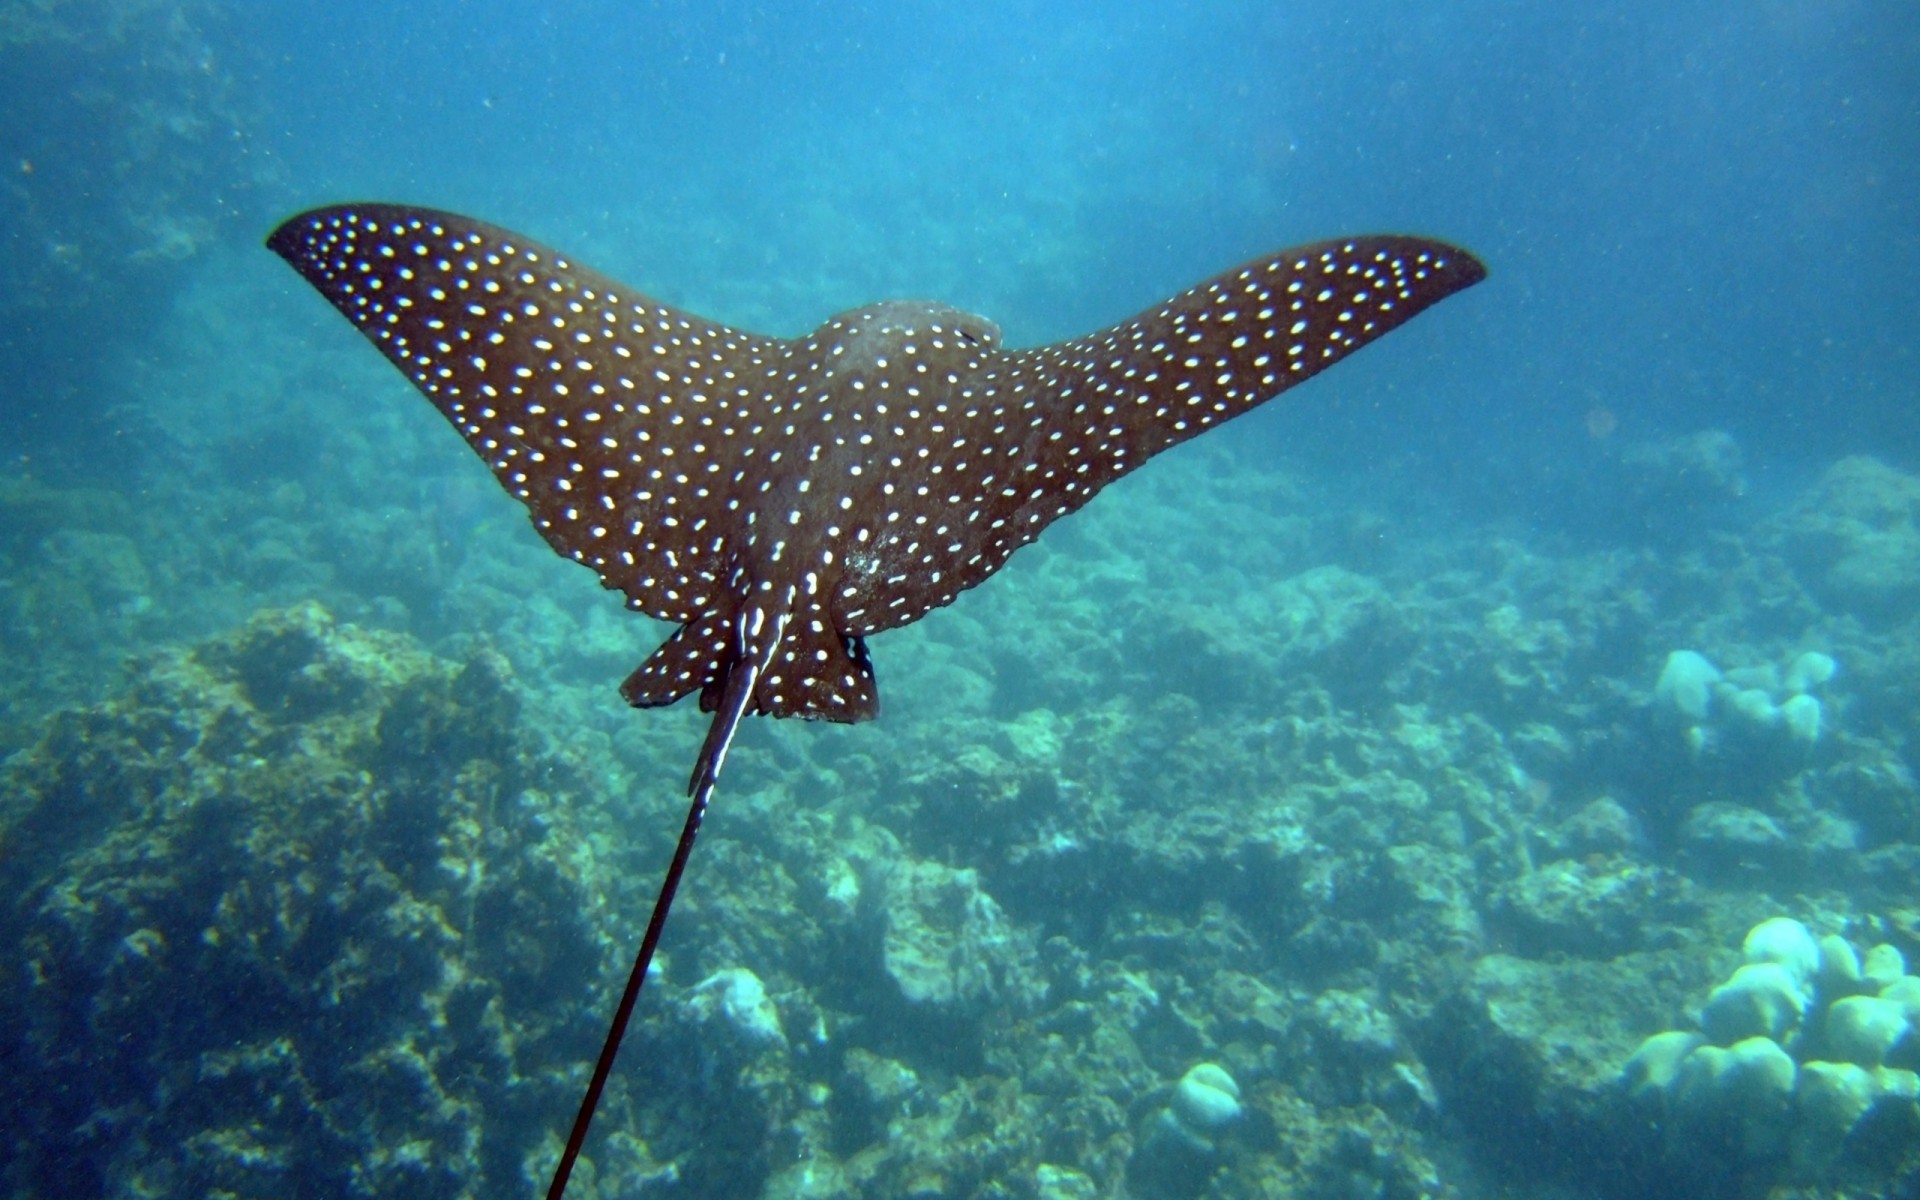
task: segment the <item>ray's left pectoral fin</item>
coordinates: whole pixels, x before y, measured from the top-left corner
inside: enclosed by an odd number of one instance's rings
[[[1217,422],[1247,410],[1323,370],[1402,325],[1436,303],[1485,279],[1485,266],[1469,252],[1442,242],[1412,236],[1375,234],[1307,244],[1262,257],[1198,285],[1120,328],[1129,335],[1131,353],[1157,372],[1169,399],[1168,424]]]
[[[1198,285],[1127,322],[1070,343],[1027,354],[1055,354],[1055,371],[1075,381],[1060,441],[1071,446],[1077,436],[1095,440],[1096,460],[1113,464],[1122,475],[1158,453],[1262,404],[1397,328],[1430,306],[1486,278],[1486,269],[1471,253],[1445,243],[1406,235],[1365,235],[1299,246],[1254,260]]]

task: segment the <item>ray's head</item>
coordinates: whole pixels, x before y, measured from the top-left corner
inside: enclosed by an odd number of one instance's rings
[[[1000,326],[987,318],[934,301],[898,299],[879,302],[837,314],[828,320],[808,340],[827,354],[827,366],[838,374],[899,372],[904,361],[924,363],[973,361],[1001,347]]]

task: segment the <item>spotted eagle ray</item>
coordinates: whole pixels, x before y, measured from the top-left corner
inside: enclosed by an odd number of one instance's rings
[[[666,306],[519,234],[451,213],[382,203],[321,207],[286,221],[266,241],[389,359],[463,435],[558,553],[589,566],[634,609],[680,626],[620,687],[634,707],[666,706],[693,692],[713,719],[691,774],[689,812],[547,1196],[559,1200],[584,1141],[731,742],[745,713],[858,723],[878,715],[878,696],[865,638],[915,621],[996,572],[1013,552],[1153,456],[1270,399],[1486,276],[1469,252],[1422,237],[1371,235],[1314,243],[1264,256],[1199,284],[1128,321],[1080,338],[1025,350],[1004,350],[994,322],[938,303],[894,299],[840,314],[797,340],[745,332]]]

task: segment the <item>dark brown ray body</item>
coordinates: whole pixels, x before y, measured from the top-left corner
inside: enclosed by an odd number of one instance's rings
[[[693,691],[716,716],[695,767],[688,821],[550,1196],[563,1190],[735,729],[745,713],[861,722],[877,715],[878,699],[864,637],[912,622],[993,574],[1015,550],[1155,454],[1262,403],[1485,276],[1467,252],[1425,239],[1381,234],[1310,244],[1251,261],[1108,330],[1049,346],[1008,352],[992,322],[935,303],[892,300],[836,316],[807,337],[781,340],[729,328],[657,303],[522,236],[450,213],[369,203],[317,209],[283,223],[267,243],[363,331],[463,434],[558,552],[590,566],[635,609],[681,626],[621,687],[633,705],[666,705]]]

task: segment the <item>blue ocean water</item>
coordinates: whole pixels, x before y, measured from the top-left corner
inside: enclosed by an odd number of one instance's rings
[[[1667,1141],[1632,1134],[1636,1112],[1591,1078],[1493,1101],[1488,1050],[1570,1037],[1540,995],[1586,992],[1617,1007],[1615,1041],[1677,1027],[1727,978],[1744,932],[1772,914],[1855,946],[1917,953],[1912,666],[1920,660],[1920,16],[1910,4],[27,4],[0,19],[0,752],[16,754],[1,843],[10,960],[31,985],[3,1018],[31,1113],[6,1130],[45,1154],[7,1173],[15,1194],[274,1190],[273,1181],[330,1162],[324,1194],[526,1195],[556,1152],[608,981],[636,932],[677,820],[678,790],[706,720],[683,709],[633,714],[613,690],[665,631],[550,554],[437,416],[260,243],[301,209],[345,199],[431,205],[527,232],[671,304],[744,328],[798,336],[835,312],[886,296],[924,296],[997,321],[1011,346],[1061,340],[1123,319],[1235,262],[1344,233],[1415,231],[1471,248],[1490,277],[1324,377],[1149,467],[1023,552],[1001,579],[875,647],[886,714],[856,729],[757,725],[744,736],[602,1132],[601,1195],[1495,1195],[1502,1188],[1912,1187],[1917,1134],[1889,1100],[1858,1140],[1897,1151],[1822,1159],[1824,1143],[1788,1121]],[[316,754],[373,795],[462,797],[440,829],[380,860],[406,902],[334,906],[392,934],[396,911],[462,945],[490,912],[502,947],[446,959],[495,990],[473,1026],[527,1032],[477,1067],[429,1031],[463,1027],[453,965],[352,987],[340,962],[262,951],[291,996],[281,1025],[230,1013],[231,993],[189,990],[137,1071],[52,1094],[46,1081],[90,1077],[105,1000],[176,988],[160,952],[248,910],[240,891],[331,894],[315,864],[376,832],[317,826],[244,886],[107,853],[196,797],[243,795],[235,754],[291,778]],[[338,1063],[187,1104],[206,1081],[271,1077],[321,1014],[351,1012]],[[1188,1066],[1219,1060],[1239,1081],[1223,1130],[1179,1126]],[[1656,686],[1671,652],[1697,650],[1719,675],[1698,714]],[[1803,1030],[1776,1037],[1804,1073],[1841,985],[1804,986]],[[592,949],[554,967],[565,1012],[512,929]],[[1486,1016],[1512,988],[1544,1011],[1520,1032]],[[442,723],[549,739],[538,747],[461,743]],[[432,686],[411,654],[495,666]],[[178,738],[146,737],[153,705],[184,705]],[[252,695],[247,719],[207,715],[222,687]],[[1740,1147],[1773,1138],[1796,1156],[1755,1169]],[[770,1004],[783,1025],[776,1056],[752,1031]],[[1838,660],[1818,683],[1794,673],[1805,651]],[[553,838],[537,871],[505,849]],[[488,869],[514,880],[519,906],[482,887]],[[1910,1033],[1875,1068],[1911,1072]],[[141,1147],[177,1142],[167,1167],[140,1166]],[[81,930],[73,911],[143,913]],[[261,921],[285,932],[309,921],[286,905]]]

